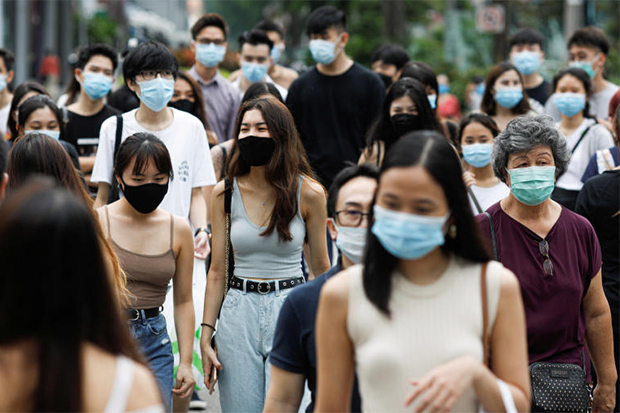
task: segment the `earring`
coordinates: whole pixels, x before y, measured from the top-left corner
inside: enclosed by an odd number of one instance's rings
[[[457,229],[456,225],[452,224],[449,228],[449,234],[450,238],[455,239],[457,234]]]

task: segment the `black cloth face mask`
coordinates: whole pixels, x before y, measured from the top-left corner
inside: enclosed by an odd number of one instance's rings
[[[393,81],[392,77],[384,74],[378,73],[379,76],[384,84],[384,85],[386,89],[388,88],[392,85]]]
[[[406,114],[397,114],[389,118],[395,133],[399,137],[411,131],[421,129],[420,121],[420,117],[418,115]]]
[[[194,102],[191,101],[187,99],[183,99],[174,102],[170,101],[168,104],[169,107],[172,107],[182,111],[187,112],[193,114]]]
[[[252,135],[238,140],[238,144],[241,156],[243,160],[252,166],[262,166],[267,164],[270,160],[275,150],[275,141],[271,138],[263,138]]]
[[[160,205],[168,190],[168,182],[164,184],[151,183],[134,186],[127,185],[124,181],[120,180],[123,184],[122,191],[125,197],[129,203],[134,209],[143,214],[147,214],[152,212]]]

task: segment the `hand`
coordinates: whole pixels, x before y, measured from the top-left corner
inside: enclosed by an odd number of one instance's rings
[[[216,145],[219,143],[218,138],[216,133],[212,131],[206,131],[208,142],[211,145]]]
[[[433,412],[439,412],[450,411],[454,405],[461,397],[467,388],[472,386],[482,364],[470,356],[463,356],[444,364],[432,370],[419,380],[410,380],[415,387],[414,392],[405,400],[405,406],[409,406],[415,399],[422,398],[416,408],[416,412],[428,411]]]
[[[615,401],[615,396],[616,390],[614,385],[604,385],[599,383],[594,390],[593,395],[593,403],[592,412],[610,412],[614,411]]]
[[[467,188],[471,187],[471,186],[476,184],[475,175],[474,173],[468,171],[463,173],[463,179],[465,184]]]
[[[180,398],[185,398],[191,395],[194,386],[196,382],[192,370],[191,364],[187,363],[181,363],[178,368],[176,376],[177,380],[176,388],[172,388],[172,392]]]
[[[209,391],[209,395],[213,393],[215,384],[216,384],[218,378],[217,370],[221,371],[223,367],[217,357],[217,350],[211,346],[211,342],[210,335],[203,335],[201,338],[201,351],[205,385]]]
[[[208,240],[208,236],[205,231],[201,231],[196,235],[195,240],[195,257],[199,259],[205,259],[210,252],[210,248]]]

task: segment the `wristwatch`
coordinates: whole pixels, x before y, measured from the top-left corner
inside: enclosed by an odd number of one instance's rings
[[[211,234],[211,232],[206,228],[202,227],[198,227],[195,232],[194,235],[195,238],[200,232],[205,232],[209,238]]]

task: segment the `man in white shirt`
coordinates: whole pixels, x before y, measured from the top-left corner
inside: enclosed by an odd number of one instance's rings
[[[273,62],[271,55],[271,50],[275,46],[265,32],[257,29],[252,30],[244,33],[239,37],[239,49],[240,51],[239,60],[241,68],[241,75],[231,84],[240,90],[241,96],[252,84],[260,82],[271,83],[278,89],[284,101],[288,93],[285,88],[273,81],[267,72]]]
[[[8,50],[0,48],[0,139],[4,139],[7,132],[7,123],[9,115],[11,103],[13,98],[13,94],[9,90],[8,86],[11,82],[13,80],[14,74],[13,68],[14,58],[13,54]]]

